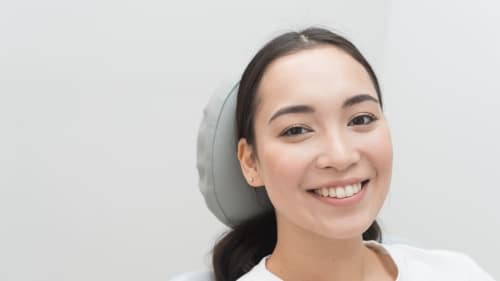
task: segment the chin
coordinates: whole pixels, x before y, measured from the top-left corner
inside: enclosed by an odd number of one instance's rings
[[[336,223],[333,225],[321,229],[317,229],[316,233],[328,239],[341,240],[356,239],[360,238],[365,231],[368,230],[372,223],[372,220],[371,222],[356,224],[342,224]]]

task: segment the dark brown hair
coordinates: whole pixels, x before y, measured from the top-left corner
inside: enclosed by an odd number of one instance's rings
[[[347,39],[337,34],[322,28],[310,28],[297,32],[288,32],[277,37],[266,44],[254,57],[246,68],[239,83],[236,113],[237,139],[246,138],[248,144],[255,146],[254,115],[257,104],[257,90],[265,69],[275,60],[286,55],[320,46],[332,46],[340,49],[348,54],[365,68],[371,79],[382,108],[382,99],[379,84],[376,76],[370,65],[358,49]],[[274,210],[269,210],[242,223],[237,226],[218,241],[213,250],[212,259],[216,281],[234,281],[247,272],[263,258],[271,253],[275,247],[277,238],[276,219]],[[375,220],[367,231],[363,233],[363,240],[375,240],[381,243],[382,233],[378,224]]]

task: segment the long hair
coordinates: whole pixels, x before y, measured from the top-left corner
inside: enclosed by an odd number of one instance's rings
[[[254,146],[254,151],[258,150],[255,146],[254,117],[256,105],[257,90],[264,72],[270,63],[283,56],[303,50],[326,45],[330,45],[340,49],[348,54],[365,68],[371,79],[382,108],[382,99],[379,84],[376,76],[370,65],[358,49],[347,39],[337,34],[322,28],[310,28],[297,32],[289,32],[281,35],[270,41],[261,49],[257,53],[245,69],[239,84],[236,113],[237,139],[246,138],[248,144]],[[213,250],[212,260],[216,281],[234,281],[254,267],[262,258],[270,254],[276,245],[277,233],[276,219],[274,210],[270,210],[238,225],[217,242]],[[382,233],[378,224],[375,220],[370,227],[362,235],[364,240],[375,240],[381,243]]]

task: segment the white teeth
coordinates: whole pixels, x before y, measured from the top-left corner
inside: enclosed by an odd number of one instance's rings
[[[361,183],[356,183],[358,184],[348,185],[343,187],[339,187],[319,188],[314,190],[315,193],[323,197],[343,198],[350,197],[358,193],[361,189]]]
[[[329,187],[329,197],[336,197],[336,192],[335,188],[331,187],[330,189]]]
[[[344,198],[346,196],[345,191],[345,189],[341,187],[337,187],[336,190],[337,199],[338,198]]]
[[[324,197],[327,197],[329,195],[329,191],[328,188],[323,188],[322,187],[321,192]]]
[[[346,197],[349,197],[353,195],[354,193],[354,191],[352,185],[348,185],[345,189],[345,190]]]

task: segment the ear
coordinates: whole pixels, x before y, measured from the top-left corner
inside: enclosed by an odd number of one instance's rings
[[[238,158],[242,172],[247,182],[251,186],[256,187],[260,187],[264,185],[262,181],[259,173],[258,164],[256,160],[257,159],[252,146],[248,144],[245,138],[241,138],[238,143]]]

